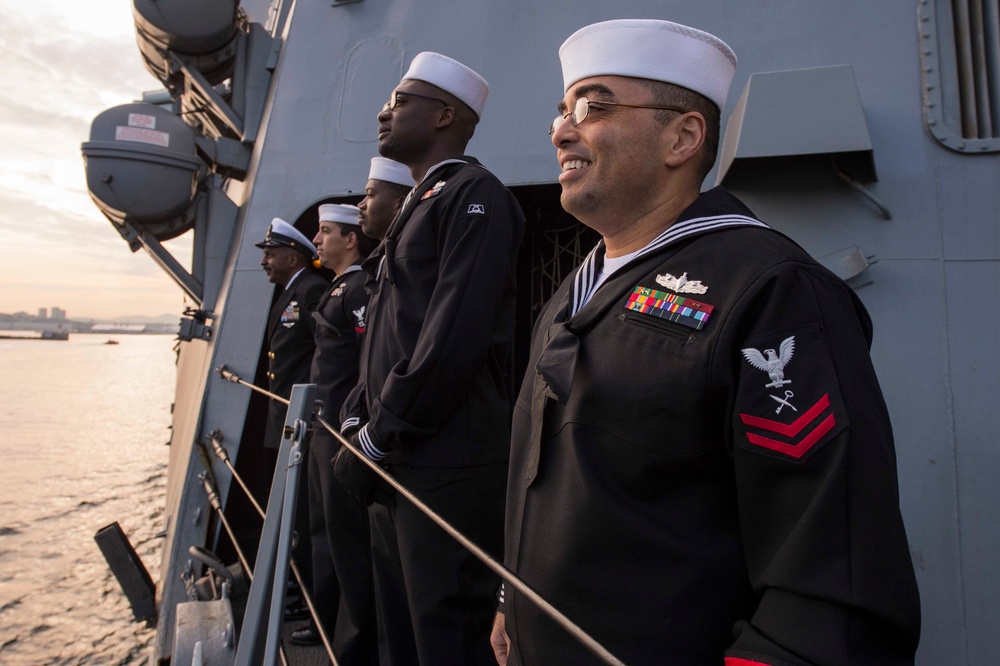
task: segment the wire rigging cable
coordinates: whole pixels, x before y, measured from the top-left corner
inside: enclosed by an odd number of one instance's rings
[[[613,666],[625,666],[623,662],[616,657],[602,645],[542,597],[529,586],[503,565],[460,532],[426,505],[385,470],[366,456],[322,418],[316,417],[315,420],[361,461],[398,492],[501,578],[508,585],[527,598],[602,661]],[[233,383],[239,384],[288,406],[289,400],[276,395],[242,379],[223,365],[216,370],[223,378]]]

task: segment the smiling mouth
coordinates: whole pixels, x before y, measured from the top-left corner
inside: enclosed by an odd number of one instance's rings
[[[581,169],[589,167],[592,163],[588,161],[582,160],[570,160],[562,164],[562,171],[564,172],[574,170]]]

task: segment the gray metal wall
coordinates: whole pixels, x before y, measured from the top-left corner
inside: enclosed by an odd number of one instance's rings
[[[713,32],[729,42],[741,61],[724,117],[728,115],[751,73],[845,64],[853,66],[873,145],[879,180],[868,187],[893,212],[893,220],[882,219],[872,205],[832,177],[771,180],[766,173],[737,191],[767,222],[793,237],[817,257],[852,244],[878,259],[858,292],[872,314],[876,329],[873,354],[894,423],[903,508],[922,594],[924,619],[920,664],[987,664],[1000,650],[1000,581],[993,567],[1000,542],[1000,461],[995,440],[1000,427],[997,405],[1000,357],[997,353],[1000,239],[996,222],[1000,161],[993,155],[956,155],[930,139],[922,119],[917,2],[902,0],[687,2],[678,1],[542,3],[526,0],[455,2],[367,0],[334,8],[324,1],[295,3],[274,82],[274,96],[256,152],[260,165],[243,206],[249,242],[261,237],[273,215],[294,220],[302,210],[324,196],[360,192],[376,147],[374,117],[414,54],[434,49],[465,62],[489,79],[492,93],[471,150],[509,184],[554,182],[558,171],[546,131],[562,92],[557,50],[561,41],[582,25],[610,18],[668,18]],[[268,286],[258,268],[259,251],[243,240],[229,296],[230,304],[253,303]],[[263,330],[266,310],[240,312],[238,327]],[[268,3],[244,3],[253,19],[263,21]]]

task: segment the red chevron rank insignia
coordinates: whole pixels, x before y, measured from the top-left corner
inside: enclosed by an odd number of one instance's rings
[[[790,424],[741,413],[739,417],[748,428],[746,435],[750,443],[791,457],[799,460],[828,433],[836,426],[836,418],[832,411],[828,394],[824,394],[822,398]],[[768,433],[768,436],[750,432],[749,427]],[[775,434],[783,439],[774,439]]]
[[[734,424],[740,447],[758,454],[786,462],[803,464],[829,441],[849,427],[849,421],[839,389],[840,384],[828,350],[827,341],[817,325],[790,328],[749,337],[739,349],[741,371],[735,412],[738,416]]]

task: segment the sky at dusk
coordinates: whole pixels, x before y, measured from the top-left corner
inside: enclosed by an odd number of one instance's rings
[[[179,315],[184,307],[183,293],[142,250],[134,254],[88,195],[80,145],[89,139],[90,123],[96,115],[109,108],[138,100],[143,92],[163,88],[144,67],[136,45],[131,0],[0,0],[5,25],[0,34],[0,213],[0,234],[5,242],[0,257],[0,314],[57,307],[67,310],[69,318],[110,318],[134,315]],[[184,237],[165,244],[185,266],[190,258],[190,241]]]

